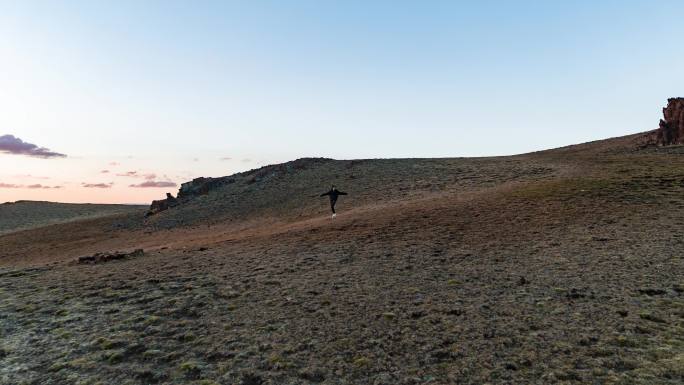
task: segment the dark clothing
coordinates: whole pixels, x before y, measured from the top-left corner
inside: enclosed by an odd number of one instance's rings
[[[339,195],[347,195],[347,193],[340,191],[336,189],[332,189],[327,192],[320,195],[322,197],[328,195],[330,199],[330,204],[332,212],[333,213],[335,213],[335,205]]]

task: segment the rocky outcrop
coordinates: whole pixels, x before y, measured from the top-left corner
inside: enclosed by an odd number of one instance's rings
[[[153,201],[149,209],[145,215],[146,217],[160,212],[165,210],[178,204],[178,200],[170,193],[166,193],[166,199]]]
[[[227,177],[216,178],[206,177],[201,177],[193,179],[192,181],[182,184],[178,193],[178,199],[185,200],[193,198],[201,195],[205,195],[209,193],[209,191],[213,190],[226,184],[234,182],[234,179]]]
[[[114,260],[118,260],[122,259],[140,257],[144,255],[144,249],[136,249],[135,251],[127,253],[123,252],[103,253],[96,253],[92,255],[79,257],[77,261],[80,264],[93,264],[107,262]]]
[[[660,120],[660,126],[656,133],[656,144],[661,145],[665,145],[684,144],[684,98],[670,98],[668,101],[668,105],[663,110],[664,118]]]
[[[169,192],[166,199],[153,201],[145,216],[148,217],[175,206],[180,205],[200,196],[208,194],[212,191],[236,182],[243,183],[249,185],[256,183],[263,183],[272,178],[284,175],[295,173],[320,164],[332,161],[332,159],[324,158],[301,158],[296,160],[280,164],[271,165],[252,170],[218,178],[204,177],[196,178],[189,182],[183,183],[180,188],[176,199]]]

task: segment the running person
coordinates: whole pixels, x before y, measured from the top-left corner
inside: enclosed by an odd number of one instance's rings
[[[347,193],[345,192],[340,191],[336,189],[335,185],[332,185],[329,191],[320,195],[322,197],[328,195],[330,200],[330,204],[332,213],[332,219],[336,218],[335,205],[339,195],[347,195]]]

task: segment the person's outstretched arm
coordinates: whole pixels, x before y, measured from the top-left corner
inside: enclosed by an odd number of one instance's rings
[[[330,194],[330,191],[327,192],[322,194],[319,196],[322,197]]]
[[[341,195],[348,195],[346,192],[338,191],[338,194]]]

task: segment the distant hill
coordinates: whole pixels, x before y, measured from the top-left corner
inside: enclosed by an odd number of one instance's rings
[[[77,204],[59,203],[40,201],[19,201],[0,204],[0,235],[22,230],[34,228],[57,223],[62,223],[77,220],[103,217],[115,214],[120,214],[141,211],[144,206],[111,204]]]

